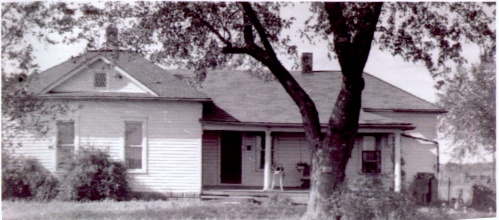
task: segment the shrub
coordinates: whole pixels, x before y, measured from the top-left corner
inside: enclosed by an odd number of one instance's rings
[[[331,212],[330,216],[342,216],[347,219],[420,219],[422,213],[419,213],[418,208],[410,196],[404,193],[398,193],[393,191],[391,181],[392,179],[388,176],[376,175],[378,176],[365,176],[349,180],[338,190],[333,195],[329,200],[329,204]]]
[[[101,200],[106,199],[121,200],[125,199],[130,191],[128,185],[126,173],[126,168],[124,164],[120,162],[112,160],[107,152],[97,149],[89,148],[87,149],[80,149],[77,154],[67,167],[67,169],[63,175],[63,177],[58,198],[62,200],[74,200],[78,201],[83,200]]]
[[[484,211],[489,211],[489,208],[492,208],[494,211],[496,207],[496,191],[484,185],[473,185],[473,197],[471,206],[475,209],[477,210]]]
[[[2,198],[5,199],[19,198],[23,199],[43,201],[52,199],[57,195],[58,179],[42,166],[35,158],[16,157],[8,154],[2,154]]]

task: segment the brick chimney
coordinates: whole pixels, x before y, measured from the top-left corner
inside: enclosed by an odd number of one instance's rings
[[[302,73],[311,73],[313,70],[313,54],[308,52],[304,52],[303,54],[302,52],[301,63],[302,69]]]
[[[118,49],[119,42],[119,38],[118,29],[112,25],[111,25],[106,28],[106,41],[105,45],[106,49]]]

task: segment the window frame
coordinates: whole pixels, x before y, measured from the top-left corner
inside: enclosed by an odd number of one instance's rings
[[[141,153],[142,161],[141,168],[139,169],[128,169],[127,167],[127,172],[130,173],[147,173],[148,156],[148,140],[147,136],[148,134],[147,130],[148,126],[148,122],[147,118],[123,118],[123,122],[122,123],[123,127],[122,148],[122,160],[126,167],[126,158],[127,160],[126,149],[127,145],[126,144],[126,124],[129,123],[138,122],[142,124],[142,155]]]
[[[254,147],[251,149],[254,149],[255,161],[254,165],[255,167],[255,171],[259,171],[263,172],[264,171],[265,161],[265,148],[266,140],[265,141],[266,136],[265,132],[250,132],[251,137],[253,137],[254,141]],[[271,164],[275,163],[275,150],[272,142],[271,144]]]
[[[107,89],[109,85],[109,78],[107,73],[105,72],[94,72],[93,77],[94,75],[93,80],[94,78],[93,83],[94,88],[101,89]],[[104,79],[105,81],[104,80],[105,85],[103,86],[97,86],[97,75],[99,74],[103,74],[104,75]]]
[[[60,159],[59,156],[60,152],[59,148],[60,146],[65,147],[72,146],[73,148],[73,155],[77,153],[78,149],[78,137],[77,120],[56,120],[55,123],[55,140],[54,144],[55,148],[55,154],[54,167],[56,172],[60,172],[65,171],[64,167],[59,166]],[[65,144],[59,145],[59,123],[72,123],[73,125],[73,143],[71,144]]]
[[[374,175],[382,173],[382,166],[383,168],[382,161],[382,136],[380,135],[370,134],[367,134],[360,136],[360,145],[359,143],[360,151],[360,171],[362,174],[369,175]],[[374,145],[374,150],[364,150],[365,141],[364,138],[366,137],[373,137],[375,146]],[[376,163],[377,169],[375,172],[366,172],[366,163]],[[367,153],[374,153],[376,159],[370,160],[365,160],[365,158],[364,154]]]

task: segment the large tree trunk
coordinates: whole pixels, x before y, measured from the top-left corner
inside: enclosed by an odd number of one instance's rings
[[[327,2],[325,7],[334,37],[335,54],[336,53],[342,70],[343,78],[342,88],[338,96],[329,122],[327,131],[320,144],[312,153],[312,162],[311,185],[308,207],[304,217],[306,219],[323,219],[340,218],[342,214],[332,212],[330,203],[327,201],[345,180],[345,170],[352,151],[358,128],[358,124],[361,108],[361,95],[364,88],[363,70],[368,58],[375,29],[381,10],[382,3],[366,3],[364,13],[366,13],[361,16],[365,26],[352,37],[346,19],[343,13],[345,9],[345,3],[333,2]],[[309,142],[313,147],[313,141]]]
[[[361,105],[361,94],[364,87],[364,82],[362,75],[369,53],[376,25],[381,9],[382,3],[364,3],[359,19],[362,21],[354,36],[347,25],[347,19],[343,15],[345,3],[333,2],[325,3],[325,11],[329,14],[328,18],[331,25],[331,31],[334,35],[334,47],[342,70],[343,80],[342,87],[337,99],[329,121],[326,134],[321,134],[321,126],[314,102],[292,76],[287,69],[282,66],[267,38],[266,32],[249,2],[239,2],[245,13],[244,19],[245,27],[243,31],[246,46],[236,47],[227,43],[223,53],[248,54],[267,66],[299,108],[303,121],[303,125],[306,137],[312,150],[312,167],[310,197],[307,211],[304,217],[310,219],[331,219],[327,200],[343,182],[345,178],[345,168],[350,157],[358,127],[358,123]],[[255,44],[252,28],[255,28],[256,32],[262,41],[263,47]]]
[[[361,93],[364,87],[364,82],[361,76],[354,82],[348,82],[345,79],[332,114],[328,130],[323,139],[319,148],[312,152],[312,163],[311,184],[308,208],[305,218],[310,219],[330,219],[335,216],[328,216],[332,214],[338,216],[340,214],[331,213],[331,208],[328,200],[336,189],[342,184],[345,179],[345,170],[353,148],[358,128],[358,121],[360,113],[361,103]]]

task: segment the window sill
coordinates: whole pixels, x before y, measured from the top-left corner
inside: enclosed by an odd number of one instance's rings
[[[141,170],[137,169],[130,169],[126,171],[127,173],[134,174],[145,174],[147,173],[146,169],[139,169]]]

